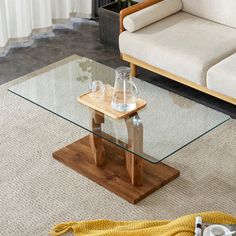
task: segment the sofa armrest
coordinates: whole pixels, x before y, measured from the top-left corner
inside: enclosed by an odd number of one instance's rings
[[[126,31],[125,30],[125,29],[123,25],[123,21],[125,17],[131,14],[146,8],[161,1],[164,1],[162,0],[144,0],[144,2],[139,3],[129,7],[122,10],[121,9],[120,16],[120,32]]]
[[[158,21],[179,11],[182,9],[182,1],[180,0],[164,0],[147,7],[128,15],[124,17],[123,22],[123,26],[127,31],[132,32],[133,32],[153,23]]]

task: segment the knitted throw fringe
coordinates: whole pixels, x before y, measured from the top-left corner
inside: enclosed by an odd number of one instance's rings
[[[92,221],[69,222],[56,225],[49,234],[53,236],[58,236],[70,231],[72,232],[74,236],[82,236],[80,235],[89,236],[194,236],[195,218],[197,216],[201,216],[205,222],[216,224],[236,224],[236,217],[226,214],[219,212],[205,212],[203,213],[193,214],[184,216],[172,221],[160,220],[121,221],[98,220]]]

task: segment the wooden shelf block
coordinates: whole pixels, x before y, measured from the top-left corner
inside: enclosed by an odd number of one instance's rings
[[[111,105],[112,99],[112,95],[108,96],[100,97],[95,95],[97,94],[90,92],[88,92],[83,94],[78,97],[78,101],[83,104],[91,108],[104,114],[105,115],[110,117],[114,119],[122,119],[127,117],[134,113],[135,113],[145,107],[147,103],[143,100],[139,98],[137,99],[136,103],[136,107],[134,110],[126,112],[120,112],[113,109],[112,109]]]

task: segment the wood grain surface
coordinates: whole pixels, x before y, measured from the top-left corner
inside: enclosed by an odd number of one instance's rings
[[[89,135],[53,153],[53,157],[67,166],[114,193],[131,203],[135,204],[155,191],[179,176],[179,171],[163,163],[153,164],[143,160],[143,186],[133,186],[130,180],[126,167],[123,149],[103,139],[103,145],[105,149],[106,157],[105,163],[100,168],[94,164],[94,158],[90,144],[90,135]]]
[[[146,101],[143,100],[139,98],[136,101],[136,107],[134,110],[126,112],[120,112],[113,109],[112,108],[111,106],[112,96],[103,96],[105,97],[96,96],[96,93],[88,92],[83,94],[78,97],[78,101],[83,104],[108,116],[114,119],[122,119],[129,116],[134,113],[135,113],[143,108],[147,105]]]

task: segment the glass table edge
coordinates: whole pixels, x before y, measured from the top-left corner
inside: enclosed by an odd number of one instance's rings
[[[42,108],[47,111],[67,121],[97,136],[117,146],[122,149],[131,153],[151,163],[156,164],[160,162],[161,162],[174,154],[187,146],[195,141],[213,130],[231,119],[231,117],[226,115],[227,116],[225,120],[208,130],[200,135],[189,142],[178,148],[164,157],[160,159],[158,159],[147,154],[143,153],[144,155],[139,154],[117,143],[112,141],[112,140],[105,137],[94,132],[63,116],[56,113],[41,105],[36,103],[17,93],[12,90],[11,89],[16,85],[24,81],[26,81],[41,74],[48,72],[53,69],[58,68],[56,67],[64,65],[67,63],[75,61],[80,58],[84,58],[83,57],[76,54],[74,54],[70,56],[41,68],[37,70],[22,76],[20,78],[16,79],[16,83],[14,84],[9,88],[7,90],[12,93],[28,101],[37,106]],[[100,64],[105,67],[112,68],[98,62],[96,63]]]
[[[102,135],[100,135],[78,124],[46,108],[41,105],[38,104],[16,93],[9,88],[8,91],[24,99],[37,106],[42,108],[47,111],[77,126],[107,141],[117,146],[122,149],[131,153],[153,164],[157,164],[157,163],[161,162],[174,154],[192,143],[203,136],[220,126],[230,120],[231,118],[229,117],[225,120],[220,123],[214,127],[213,127],[207,131],[197,137],[179,148],[172,152],[166,156],[160,159],[157,159],[148,155],[149,157],[145,157],[145,155],[147,156],[147,154],[141,155],[129,149],[128,149],[121,145],[115,142],[114,142],[110,139],[109,139]]]

